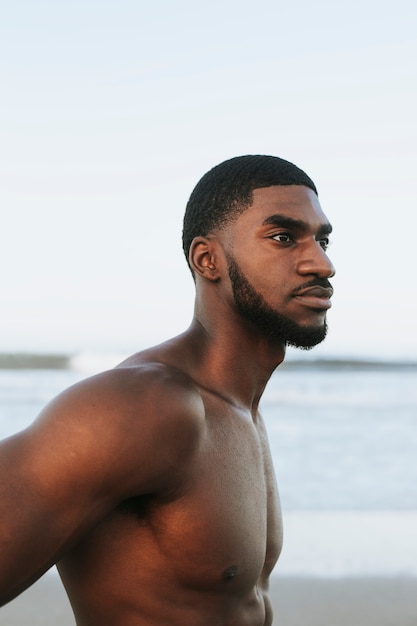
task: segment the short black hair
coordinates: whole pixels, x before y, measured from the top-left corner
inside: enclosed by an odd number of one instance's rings
[[[206,236],[218,228],[230,222],[252,204],[252,190],[278,185],[302,185],[310,188],[317,194],[316,186],[306,173],[292,163],[281,158],[267,155],[244,155],[227,160],[214,167],[201,178],[192,192],[186,207],[183,224],[183,249],[188,263],[189,250],[193,239],[197,236]]]

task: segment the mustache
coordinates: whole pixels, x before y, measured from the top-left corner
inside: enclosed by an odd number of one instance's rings
[[[303,284],[299,286],[295,289],[293,293],[296,294],[299,292],[312,287],[320,287],[326,289],[330,289],[334,290],[332,285],[329,281],[328,279],[315,278],[310,281]]]

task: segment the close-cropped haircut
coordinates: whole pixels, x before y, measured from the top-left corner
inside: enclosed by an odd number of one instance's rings
[[[253,190],[272,186],[301,185],[308,187],[317,194],[317,190],[313,182],[306,173],[290,162],[278,157],[263,155],[246,155],[232,158],[221,163],[210,170],[201,178],[192,192],[186,207],[183,224],[183,249],[188,263],[189,250],[193,239],[198,236],[206,236],[235,219],[252,204],[252,194]]]

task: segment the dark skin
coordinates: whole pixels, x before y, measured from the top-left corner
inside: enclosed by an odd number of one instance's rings
[[[266,433],[258,405],[268,379],[285,356],[285,342],[265,338],[260,330],[236,311],[226,260],[230,254],[268,304],[304,326],[323,325],[330,297],[319,290],[295,293],[296,289],[316,277],[329,278],[335,272],[326,254],[322,231],[327,222],[313,191],[301,186],[273,187],[253,191],[253,204],[233,222],[211,236],[194,239],[189,256],[196,279],[195,314],[190,328],[183,334],[159,346],[132,356],[118,367],[76,385],[57,397],[28,429],[2,442],[0,449],[1,491],[0,536],[1,546],[0,587],[2,603],[14,598],[56,562],[70,598],[78,626],[209,626],[270,626],[273,614],[268,597],[268,578],[281,551],[282,537],[281,515]],[[271,215],[284,215],[303,224],[294,234],[276,223]]]

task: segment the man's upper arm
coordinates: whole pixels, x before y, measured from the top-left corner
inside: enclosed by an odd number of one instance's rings
[[[143,493],[162,493],[177,487],[198,443],[201,429],[201,405],[197,394],[180,379],[159,365],[140,371],[132,369],[111,371],[88,380],[61,394],[28,429],[0,443],[0,602],[8,601],[34,581],[122,500]]]

